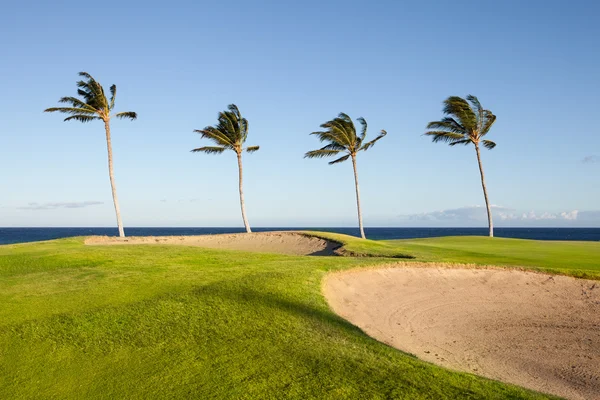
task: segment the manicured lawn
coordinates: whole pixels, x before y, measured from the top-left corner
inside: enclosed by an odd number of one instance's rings
[[[548,398],[519,388],[470,375],[443,370],[373,340],[331,312],[320,292],[321,278],[330,271],[393,262],[390,258],[301,257],[158,245],[86,247],[80,237],[32,244],[0,246],[0,399],[68,398],[139,399],[165,398],[232,399],[331,398],[364,399]],[[416,261],[450,261],[535,266],[558,272],[600,277],[600,243],[557,243],[481,238],[459,238],[374,242],[334,234],[330,237],[346,243],[350,252],[390,256],[414,256]]]
[[[378,255],[389,257],[412,257],[413,261],[430,262],[470,263],[488,265],[521,266],[530,269],[600,280],[600,242],[556,241],[543,241],[516,239],[466,236],[400,240],[376,241],[362,240],[344,235],[317,232],[316,235],[339,241],[345,244],[345,248],[352,253]]]

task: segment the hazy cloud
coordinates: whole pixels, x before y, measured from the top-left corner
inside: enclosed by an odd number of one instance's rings
[[[563,219],[570,220],[575,220],[577,219],[579,215],[579,211],[578,210],[574,210],[569,212],[564,212],[560,213],[560,215]]]
[[[572,210],[572,211],[556,213],[545,212],[541,213],[537,213],[533,211],[525,212],[519,216],[511,215],[510,218],[504,218],[502,219],[509,220],[534,221],[553,220],[577,220],[579,210]]]
[[[586,164],[589,163],[596,163],[600,162],[600,156],[592,155],[588,155],[582,159],[582,163]]]
[[[408,215],[402,215],[401,218],[410,220],[411,221],[425,221],[436,222],[434,221],[448,222],[457,221],[464,222],[487,221],[487,211],[485,206],[468,206],[459,208]],[[499,206],[492,205],[492,213],[495,214],[495,211],[509,212],[514,210]]]
[[[26,206],[18,207],[18,209],[27,210],[51,210],[63,208],[72,209],[104,204],[104,202],[96,201],[84,201],[82,202],[60,202],[38,203],[34,202],[30,203]]]
[[[546,226],[551,225],[562,226],[566,225],[579,226],[583,226],[600,225],[600,211],[586,211],[574,210],[559,212],[519,211],[505,207],[492,205],[492,213],[495,221],[511,224],[515,223],[521,225],[535,225]],[[398,216],[405,221],[415,222],[419,224],[446,226],[464,226],[481,225],[487,223],[487,212],[485,207],[479,205],[409,215]]]
[[[530,221],[539,221],[560,220],[573,221],[578,219],[580,212],[579,210],[571,210],[573,211],[568,211],[553,213],[548,212],[538,213],[534,211],[524,212],[520,214],[510,213],[511,214],[499,213],[500,219],[505,220]],[[584,214],[585,217],[585,211]]]

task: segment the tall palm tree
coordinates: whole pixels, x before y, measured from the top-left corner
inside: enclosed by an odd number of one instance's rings
[[[243,188],[242,152],[245,150],[250,153],[259,150],[259,146],[250,146],[243,148],[248,135],[248,121],[242,117],[238,108],[235,104],[230,104],[227,111],[220,112],[218,116],[218,122],[216,126],[209,126],[201,130],[194,130],[194,132],[201,134],[201,138],[207,138],[214,142],[218,146],[212,146],[202,147],[191,150],[193,152],[202,152],[210,154],[220,154],[227,150],[232,150],[236,153],[238,162],[239,182],[239,191],[241,211],[245,228],[248,233],[252,232],[246,216]]]
[[[360,201],[360,195],[356,163],[356,156],[359,151],[366,151],[387,134],[386,130],[382,130],[379,136],[369,142],[364,142],[367,130],[367,124],[364,118],[357,118],[362,127],[360,135],[357,134],[354,124],[349,116],[341,112],[338,117],[321,125],[326,130],[322,131],[312,132],[311,135],[317,135],[321,141],[330,143],[320,149],[307,152],[304,158],[321,158],[339,155],[341,153],[346,155],[328,163],[331,165],[343,162],[350,158],[352,159],[354,173],[357,208],[360,233],[362,238],[365,239]]]
[[[120,238],[125,236],[123,228],[114,177],[110,127],[110,121],[111,117],[123,119],[127,118],[134,121],[138,115],[134,112],[124,112],[112,113],[115,105],[116,93],[116,85],[111,85],[110,90],[111,96],[109,101],[101,84],[94,79],[91,75],[86,72],[80,72],[78,75],[86,79],[77,82],[78,90],[78,94],[82,99],[74,97],[62,97],[58,102],[69,104],[71,107],[59,107],[46,109],[45,112],[59,112],[71,115],[63,120],[65,121],[76,120],[84,123],[96,120],[100,120],[104,122],[107,144],[109,175],[117,221],[119,234]]]
[[[493,225],[490,202],[489,201],[484,176],[480,151],[480,144],[488,149],[492,149],[497,145],[492,141],[483,139],[490,130],[496,119],[496,117],[491,111],[483,109],[477,97],[469,95],[464,99],[453,95],[444,101],[444,107],[443,112],[448,116],[438,121],[430,122],[427,126],[428,131],[424,134],[432,136],[433,142],[445,142],[452,146],[461,144],[466,145],[473,144],[476,152],[487,211],[489,230],[489,236],[493,238]]]

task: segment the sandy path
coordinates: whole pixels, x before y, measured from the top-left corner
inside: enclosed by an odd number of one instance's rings
[[[413,267],[358,270],[328,275],[322,286],[326,297],[334,311],[362,329],[376,339],[426,360],[449,368],[468,372],[573,399],[600,399],[600,282],[505,269],[466,269],[434,268],[430,267]]]
[[[337,243],[301,233],[287,232],[262,232],[258,233],[251,233],[189,236],[164,236],[130,237],[123,238],[103,236],[90,236],[85,241],[85,245],[146,244],[159,244],[195,246],[218,249],[224,249],[268,253],[276,253],[292,255],[317,255],[321,256],[336,255],[333,251],[341,245]]]

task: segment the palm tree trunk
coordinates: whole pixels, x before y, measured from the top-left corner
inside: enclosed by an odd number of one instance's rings
[[[482,165],[480,152],[479,145],[475,143],[475,146],[477,157],[481,179],[482,186],[486,205],[487,211],[489,231],[489,236],[493,238],[493,223],[492,219],[491,208],[488,198],[487,190],[485,184],[484,173]]]
[[[121,237],[125,237],[123,226],[121,218],[120,211],[116,189],[113,167],[112,150],[111,141],[109,120],[105,120],[105,126],[106,136],[108,155],[108,159],[109,175],[112,192],[112,195],[115,209],[118,227],[119,235]]]
[[[247,233],[251,233],[252,232],[247,219],[245,209],[245,204],[243,192],[243,185],[242,162],[242,156],[241,152],[237,152],[238,165],[239,171],[239,187],[240,203],[242,216],[245,228]]]
[[[355,185],[356,195],[357,207],[359,226],[361,237],[361,238],[366,239],[365,233],[364,232],[362,216],[360,201],[360,193],[358,179],[355,155],[352,155],[353,170],[354,170]]]

